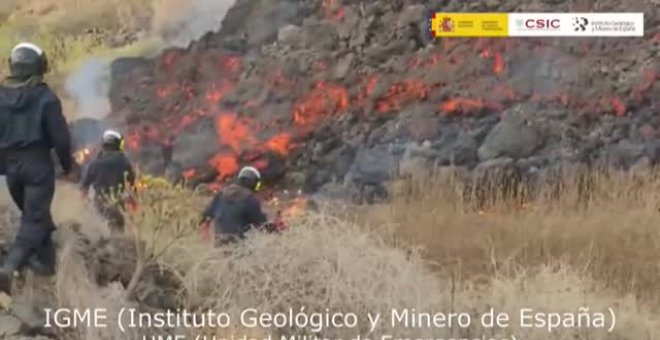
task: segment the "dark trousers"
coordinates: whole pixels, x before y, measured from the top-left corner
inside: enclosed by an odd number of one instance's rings
[[[20,270],[27,262],[30,257],[35,255],[42,264],[55,264],[55,249],[52,243],[51,235],[55,228],[50,209],[53,200],[55,189],[55,172],[52,162],[32,160],[27,161],[11,163],[7,165],[6,182],[12,199],[21,212],[21,219],[19,229],[15,240],[13,252],[22,256],[10,256],[9,259],[16,270]]]

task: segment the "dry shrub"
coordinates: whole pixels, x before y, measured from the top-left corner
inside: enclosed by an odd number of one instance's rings
[[[187,286],[190,307],[228,312],[235,316],[248,307],[267,313],[287,312],[291,308],[296,314],[303,306],[306,313],[324,313],[328,308],[331,312],[356,313],[361,321],[357,329],[330,328],[320,332],[327,336],[345,338],[368,332],[367,312],[383,311],[402,306],[428,309],[439,304],[442,298],[439,282],[427,269],[423,262],[415,252],[404,252],[390,247],[366,230],[327,215],[306,215],[293,222],[290,230],[278,235],[255,233],[242,245],[232,246],[225,250],[212,250],[201,248],[181,249],[168,257],[168,261],[178,268],[185,268],[184,277]],[[289,329],[276,330],[270,333],[293,334],[309,334],[309,330]]]
[[[138,202],[137,210],[124,213],[127,225],[126,231],[134,238],[143,240],[146,244],[145,255],[152,261],[156,261],[171,248],[181,244],[195,243],[200,240],[197,232],[197,224],[200,220],[202,210],[208,198],[194,194],[181,186],[166,185],[164,186],[153,186],[140,189],[133,199]]]
[[[118,315],[118,311],[123,307],[131,305],[123,300],[123,289],[120,283],[114,283],[104,287],[98,287],[96,280],[96,275],[90,271],[86,264],[94,254],[82,252],[85,248],[80,246],[81,237],[92,242],[108,236],[110,231],[95,211],[91,203],[81,199],[81,195],[76,185],[72,183],[58,182],[55,198],[52,207],[53,215],[59,227],[57,237],[60,248],[58,255],[58,264],[54,287],[55,305],[59,307],[72,308],[82,311],[98,308],[106,308],[108,317],[109,328],[89,327],[80,327],[60,330],[62,338],[71,339],[116,339],[123,338],[128,335],[123,333],[116,327],[117,321],[112,317]],[[71,229],[72,224],[77,224],[82,227],[77,232]]]
[[[57,182],[56,191],[51,208],[54,220],[60,224],[65,224],[69,222],[74,221],[82,225],[84,234],[91,239],[96,240],[103,236],[109,235],[109,229],[104,225],[104,221],[100,218],[89,201],[84,200],[76,184],[63,182]]]
[[[90,273],[85,265],[85,257],[91,254],[80,254],[76,245],[77,237],[69,233],[66,238],[66,242],[59,254],[58,272],[56,278],[55,289],[56,303],[59,308],[66,308],[75,309],[82,312],[88,310],[105,309],[108,317],[106,321],[109,327],[88,327],[82,326],[74,328],[62,329],[62,338],[73,339],[116,339],[127,338],[131,336],[137,338],[137,334],[123,333],[118,327],[117,317],[122,307],[133,307],[130,303],[123,299],[124,290],[120,283],[114,283],[104,287],[99,287],[94,280],[95,276]]]

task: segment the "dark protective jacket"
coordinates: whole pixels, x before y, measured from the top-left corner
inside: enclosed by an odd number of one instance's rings
[[[83,173],[80,185],[83,191],[87,191],[91,186],[95,191],[95,196],[103,195],[120,194],[124,192],[126,183],[132,187],[135,183],[135,174],[130,161],[122,151],[116,150],[101,150],[91,162],[87,166]]]
[[[259,200],[250,190],[238,184],[230,184],[217,193],[203,213],[204,218],[213,219],[216,236],[228,236],[236,238],[243,238],[246,232],[253,227],[262,227],[267,221],[266,216],[262,210]]]
[[[0,152],[3,162],[17,162],[24,160],[37,158],[51,165],[50,149],[54,149],[65,173],[69,172],[73,165],[70,134],[68,126],[62,112],[61,102],[45,83],[36,80],[35,84],[22,86],[8,85],[4,84],[0,86]],[[4,163],[0,168],[6,168],[8,163]]]
[[[8,190],[15,204],[22,212],[20,225],[15,242],[4,264],[8,268],[20,270],[31,258],[49,268],[55,264],[55,253],[51,238],[51,234],[55,227],[50,211],[55,189],[55,169],[50,150],[55,149],[64,172],[68,174],[72,169],[73,161],[71,153],[71,143],[68,126],[63,115],[60,101],[39,76],[21,81],[10,79],[0,85],[0,145],[1,167],[5,171]]]

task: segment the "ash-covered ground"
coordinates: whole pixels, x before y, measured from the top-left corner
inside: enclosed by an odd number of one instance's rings
[[[311,1],[239,0],[223,21],[221,30],[208,34],[185,49],[169,49],[156,59],[121,59],[114,62],[109,123],[123,128],[129,134],[129,149],[144,170],[155,173],[179,173],[193,182],[221,182],[244,164],[256,164],[270,180],[284,187],[350,196],[356,191],[379,193],[381,186],[394,176],[412,174],[447,166],[480,170],[505,167],[525,176],[567,164],[602,165],[628,169],[656,164],[660,158],[659,128],[660,86],[657,81],[660,70],[660,8],[651,1],[497,1],[378,1],[366,2],[333,0]],[[574,12],[579,11],[644,12],[646,32],[644,38],[608,38],[430,39],[427,30],[428,13],[435,12]]]

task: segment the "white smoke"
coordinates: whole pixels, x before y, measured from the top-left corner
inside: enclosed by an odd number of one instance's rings
[[[77,118],[86,118],[103,119],[111,110],[108,93],[109,95],[110,78],[109,65],[103,60],[94,58],[90,58],[84,64],[68,77],[65,83],[65,88],[69,96],[75,100],[77,105]]]
[[[210,31],[216,31],[221,27],[221,23],[229,10],[234,4],[236,0],[154,0],[154,16],[152,20],[153,33],[161,36],[165,41],[167,47],[186,47],[193,41]],[[65,87],[68,94],[77,104],[77,118],[86,118],[103,119],[110,113],[111,109],[109,98],[109,91],[111,78],[109,63],[97,58],[90,58],[66,80]]]
[[[221,27],[221,23],[229,10],[237,0],[161,0],[160,4],[155,9],[153,24],[153,28],[156,33],[162,35],[168,45],[174,47],[186,47],[194,40],[199,38],[208,32],[216,31]]]

